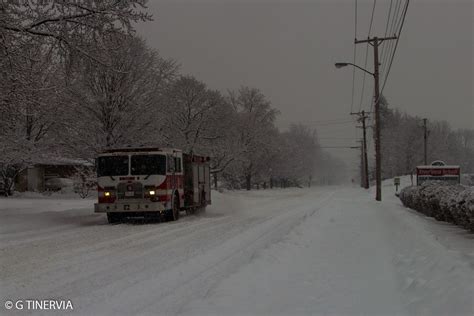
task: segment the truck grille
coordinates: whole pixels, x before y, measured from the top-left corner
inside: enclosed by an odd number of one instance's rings
[[[117,195],[118,199],[132,199],[143,198],[143,186],[141,183],[137,182],[135,183],[119,183],[117,187]]]

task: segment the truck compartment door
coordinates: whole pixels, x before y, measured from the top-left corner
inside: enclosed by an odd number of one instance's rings
[[[211,186],[210,169],[209,165],[205,165],[204,168],[204,174],[205,172],[204,181],[205,181],[204,186],[206,203],[209,204],[211,203]]]

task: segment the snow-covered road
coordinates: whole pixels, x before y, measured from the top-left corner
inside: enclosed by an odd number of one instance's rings
[[[21,199],[0,199],[0,298],[13,300],[30,298],[41,299],[71,299],[77,314],[123,314],[246,315],[279,314],[286,315],[315,314],[348,315],[357,314],[390,315],[411,314],[472,315],[474,292],[474,238],[460,229],[427,219],[402,207],[390,188],[382,204],[372,201],[372,195],[356,187],[327,187],[321,188],[255,191],[251,192],[213,193],[213,204],[204,215],[182,217],[178,222],[154,223],[131,222],[126,224],[108,225],[104,216],[91,213],[93,200]]]

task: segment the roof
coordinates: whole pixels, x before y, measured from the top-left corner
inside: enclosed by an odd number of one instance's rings
[[[76,158],[54,157],[42,157],[38,159],[36,159],[35,165],[50,165],[63,166],[67,165],[72,166],[92,166],[93,164],[87,160]]]
[[[126,152],[157,152],[155,151],[164,152],[182,152],[182,150],[174,148],[169,148],[149,147],[127,147],[125,148],[113,148],[107,149],[101,152],[101,154],[121,153]]]
[[[460,166],[458,165],[446,165],[440,166],[434,165],[436,166],[430,165],[421,165],[423,166],[418,166],[415,168],[422,169],[445,169],[456,168],[460,168]]]

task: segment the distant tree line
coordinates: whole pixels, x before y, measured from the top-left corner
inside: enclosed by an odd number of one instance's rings
[[[47,1],[34,0],[30,1],[6,1],[0,5],[0,179],[10,188],[14,178],[27,167],[51,157],[81,158],[93,161],[97,154],[106,148],[129,146],[170,146],[212,157],[212,172],[216,183],[221,181],[229,187],[242,188],[281,186],[300,186],[340,180],[344,172],[342,163],[321,151],[316,131],[302,125],[292,125],[287,131],[279,131],[275,125],[278,112],[258,88],[244,87],[223,93],[209,88],[206,84],[193,77],[179,73],[178,62],[164,58],[134,33],[133,23],[151,21],[151,15],[146,12],[146,0],[111,0]]]
[[[417,165],[424,165],[424,139],[423,118],[417,116],[413,116],[390,108],[386,99],[382,99],[381,106],[381,132],[382,154],[382,174],[383,178],[389,178],[399,175],[412,173]],[[474,173],[474,129],[452,129],[446,121],[428,120],[427,128],[428,132],[427,145],[427,152],[428,164],[435,160],[442,160],[448,164],[459,165],[462,173]]]

